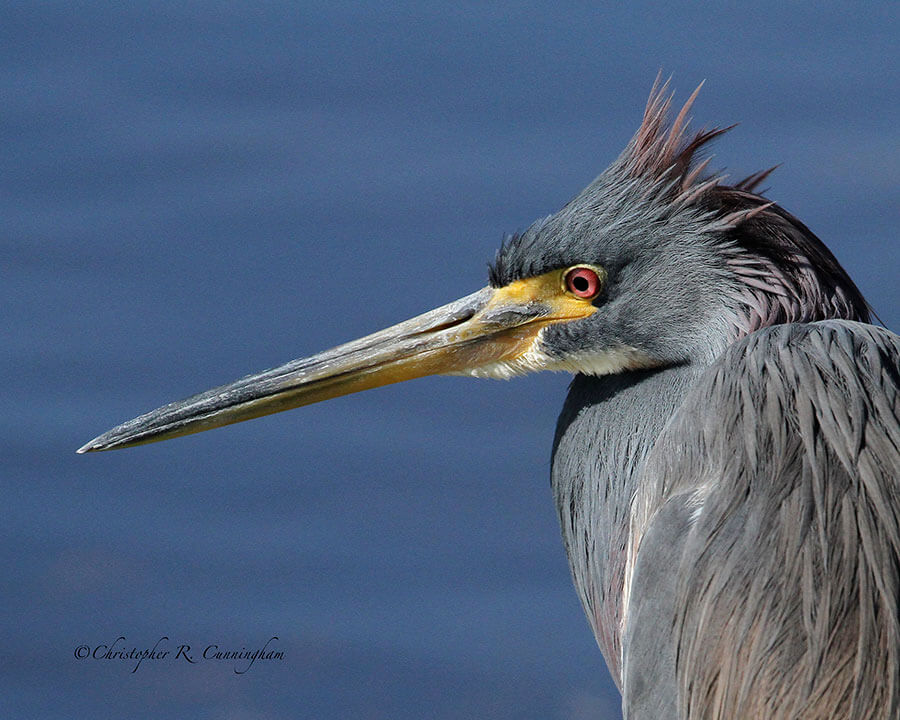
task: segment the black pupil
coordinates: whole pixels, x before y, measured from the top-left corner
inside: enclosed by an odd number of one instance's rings
[[[581,292],[585,292],[590,288],[590,284],[587,278],[582,275],[576,275],[572,280],[573,288],[577,291]]]

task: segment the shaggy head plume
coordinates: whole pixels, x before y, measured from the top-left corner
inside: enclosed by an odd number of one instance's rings
[[[672,100],[667,81],[661,84],[656,78],[639,129],[620,156],[604,173],[555,215],[539,221],[523,233],[507,237],[490,268],[490,283],[497,288],[515,279],[600,256],[606,265],[616,266],[616,254],[627,255],[629,245],[648,250],[664,246],[660,240],[647,240],[648,235],[664,235],[679,242],[682,254],[709,247],[733,283],[730,294],[736,313],[730,321],[737,338],[769,325],[836,318],[869,321],[869,307],[857,287],[822,241],[792,215],[756,191],[775,168],[753,174],[733,185],[725,184],[725,175],[708,173],[709,157],[701,157],[711,141],[732,128],[726,127],[689,133],[689,113],[702,85],[695,90],[670,124],[668,118]],[[556,242],[547,242],[547,234],[557,235]]]

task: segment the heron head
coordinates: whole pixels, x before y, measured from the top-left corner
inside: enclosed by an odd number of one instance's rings
[[[687,118],[696,90],[671,125],[665,124],[671,98],[665,85],[653,89],[639,130],[615,163],[559,212],[506,239],[490,269],[490,287],[378,333],[165,406],[123,424],[87,443],[78,452],[115,449],[192,433],[387,384],[432,374],[459,374],[505,378],[530,371],[557,370],[599,375],[691,362],[708,363],[738,337],[768,324],[833,318],[868,319],[866,301],[826,247],[800,222],[753,191],[768,173],[757,174],[731,187],[720,176],[708,175],[698,152],[724,129],[687,134]]]
[[[498,288],[553,272],[565,275],[580,266],[592,267],[602,281],[592,301],[596,311],[578,320],[550,325],[541,331],[540,346],[549,359],[547,367],[597,375],[641,368],[690,362],[709,363],[737,338],[771,324],[841,318],[868,321],[869,308],[858,289],[826,246],[802,222],[754,191],[774,168],[728,186],[723,176],[707,173],[709,158],[700,157],[710,141],[731,128],[687,133],[688,113],[699,89],[692,95],[671,125],[665,124],[671,98],[664,85],[652,91],[641,126],[619,158],[564,208],[505,241],[491,267],[491,285]]]

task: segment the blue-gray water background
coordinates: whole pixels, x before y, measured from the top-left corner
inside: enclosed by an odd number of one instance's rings
[[[0,540],[0,714],[6,717],[392,718],[616,718],[619,702],[571,586],[548,483],[551,438],[568,377],[536,376],[505,383],[446,377],[416,381],[170,442],[116,453],[76,456],[73,450],[102,430],[160,404],[367,333],[479,288],[501,237],[560,207],[615,157],[635,129],[657,70],[673,74],[679,103],[704,78],[707,82],[694,111],[696,125],[743,123],[716,143],[714,164],[738,177],[781,162],[769,193],[826,240],[889,327],[900,327],[897,236],[900,147],[897,3],[744,3],[712,12],[694,5],[483,3],[12,3],[0,11],[0,231],[3,327]],[[121,634],[125,648],[186,645],[249,651],[275,635],[284,660],[258,663],[241,676],[226,662],[145,661],[134,674],[130,661],[75,659],[76,647],[110,644]]]

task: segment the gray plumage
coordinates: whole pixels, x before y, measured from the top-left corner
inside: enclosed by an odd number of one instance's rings
[[[654,87],[638,132],[617,161],[562,210],[505,241],[489,271],[491,287],[371,336],[157,409],[93,439],[79,453],[154,442],[422,375],[448,373],[500,378],[545,369],[576,373],[556,429],[551,480],[575,586],[603,654],[621,691],[627,720],[841,719],[888,720],[900,713],[900,337],[869,324],[869,308],[858,289],[825,245],[795,217],[755,192],[768,170],[729,186],[697,157],[722,130],[686,134],[693,95],[669,127],[666,123],[670,102],[666,87]]]
[[[630,378],[577,378],[560,419],[553,471],[554,488],[575,581],[610,666],[623,691],[627,718],[895,718],[898,714],[898,559],[900,555],[897,472],[900,467],[900,354],[897,336],[873,326],[843,321],[773,326],[743,338],[707,369],[684,366]],[[631,575],[627,603],[622,595]]]
[[[674,204],[656,232],[647,233],[647,217],[673,196],[670,164],[663,162],[662,173],[637,176],[653,189],[609,201],[609,188],[621,188],[629,158],[636,152],[634,140],[624,157],[568,207],[533,233],[562,232],[600,244],[579,252],[597,262],[624,237],[630,252],[652,265],[659,257],[688,280],[676,291],[664,285],[671,273],[640,270],[618,298],[623,310],[597,321],[606,328],[626,328],[606,342],[640,347],[662,367],[599,377],[576,376],[558,424],[551,481],[575,584],[606,660],[622,692],[625,718],[895,718],[900,716],[900,483],[900,376],[900,339],[892,333],[855,320],[868,320],[868,310],[858,291],[825,247],[797,220],[743,188],[708,186],[687,207]],[[760,211],[735,220],[734,199]],[[661,336],[669,357],[659,357],[655,346]],[[661,99],[655,94],[647,109],[652,118]],[[641,332],[629,332],[629,309]],[[614,222],[595,218],[619,212]],[[666,336],[676,327],[680,342]]]

